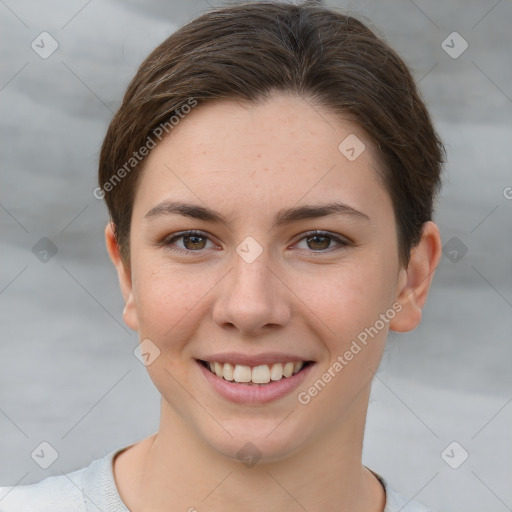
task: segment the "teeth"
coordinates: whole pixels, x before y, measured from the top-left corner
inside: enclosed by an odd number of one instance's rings
[[[285,377],[289,377],[292,375],[294,367],[294,363],[293,362],[290,362],[286,363],[283,369],[283,374]]]
[[[251,369],[249,366],[241,365],[235,365],[233,374],[233,378],[235,382],[242,383],[246,383],[251,381]]]
[[[233,365],[229,363],[207,362],[207,365],[212,373],[228,381],[234,381],[240,383],[266,384],[272,381],[277,381],[283,378],[287,378],[295,374],[303,368],[304,364],[303,360],[298,362],[276,363],[269,365],[261,365],[252,367],[245,365]]]
[[[225,380],[232,381],[234,380],[234,367],[233,365],[229,363],[225,363],[223,367],[223,377]]]
[[[273,364],[271,370],[270,374],[271,380],[275,381],[280,380],[283,376],[283,367],[281,363],[276,363],[278,364]]]
[[[223,367],[220,363],[216,362],[214,362],[214,370],[215,374],[219,377],[223,377]]]
[[[252,371],[252,382],[262,384],[270,382],[270,370],[268,365],[261,365],[253,368]]]

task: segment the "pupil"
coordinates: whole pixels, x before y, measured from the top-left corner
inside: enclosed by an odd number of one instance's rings
[[[327,241],[327,245],[323,244],[325,246],[320,248],[324,249],[327,248],[329,244],[328,237],[320,235],[316,235],[309,238],[311,239],[308,240],[314,240],[323,239],[325,243],[325,241]],[[314,243],[316,243],[315,241]],[[321,246],[321,243],[320,244]]]
[[[188,236],[184,237],[185,243],[186,246],[188,241],[192,240],[192,242],[195,246],[196,245],[201,242],[197,242],[198,239],[205,238],[200,236],[194,235],[190,236]],[[195,248],[197,248],[196,246]]]

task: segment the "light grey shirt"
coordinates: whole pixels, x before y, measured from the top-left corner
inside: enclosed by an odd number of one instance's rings
[[[92,462],[86,467],[61,475],[48,477],[35,484],[20,485],[15,487],[0,487],[0,512],[130,512],[120,496],[115,483],[113,471],[113,459],[115,455],[127,447],[114,450],[103,457]],[[417,502],[409,500],[395,491],[384,478],[372,471],[385,488],[386,496],[386,504],[384,512],[433,512]]]

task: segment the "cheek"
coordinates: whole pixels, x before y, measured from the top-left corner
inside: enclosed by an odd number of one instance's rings
[[[139,273],[134,276],[134,291],[139,323],[139,332],[141,337],[154,338],[159,344],[173,341],[172,348],[179,348],[180,332],[190,332],[198,323],[197,317],[203,312],[208,299],[207,291],[214,285],[215,281],[204,273],[194,272],[190,268],[178,270],[175,266],[160,263],[152,265],[147,259],[143,267]]]
[[[355,337],[366,328],[374,324],[381,314],[391,307],[391,279],[386,274],[386,265],[376,259],[372,260],[365,258],[365,262],[359,262],[346,268],[340,268],[336,271],[332,271],[319,282],[318,279],[308,284],[307,289],[312,291],[305,298],[305,302],[317,315],[323,322],[329,333],[328,340],[335,340],[330,343],[332,349],[336,349],[338,345],[344,345]]]
[[[380,362],[386,341],[389,323],[395,313],[392,307],[392,278],[385,275],[387,266],[382,259],[376,257],[350,269],[346,268],[324,280],[324,294],[319,287],[308,304],[321,320],[324,327],[323,342],[329,353],[329,359],[322,367],[317,381],[309,388],[303,389],[299,400],[301,404],[311,404],[312,412],[322,416],[328,422],[335,422],[342,416],[371,382]]]

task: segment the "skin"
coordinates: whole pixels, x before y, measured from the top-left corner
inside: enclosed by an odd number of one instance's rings
[[[125,323],[159,348],[160,354],[146,369],[162,397],[160,426],[157,433],[133,445],[116,457],[113,471],[121,497],[132,512],[181,510],[238,511],[298,511],[383,512],[386,494],[375,476],[362,465],[362,443],[372,379],[379,365],[389,329],[402,332],[414,329],[421,322],[421,313],[441,252],[440,234],[434,222],[425,223],[420,244],[413,249],[406,269],[399,262],[395,219],[391,201],[376,172],[377,153],[367,134],[361,129],[304,99],[277,93],[264,103],[248,104],[224,100],[196,107],[149,155],[136,192],[130,235],[130,266],[123,262],[111,225],[106,228],[106,245],[118,273],[125,304]],[[284,397],[263,405],[234,404],[217,395],[201,374],[195,359],[207,354],[231,351],[254,354],[265,352],[288,352],[316,362],[306,382]],[[297,392],[306,390],[346,352],[357,335],[376,322],[394,304],[402,309],[306,406],[297,401]],[[340,200],[368,216],[332,215],[272,227],[272,219],[279,210],[309,204],[316,205]],[[160,202],[177,200],[213,209],[228,218],[228,225],[176,215],[145,215]],[[355,161],[349,161],[337,148],[349,134],[355,134],[367,147]],[[250,264],[235,250],[247,236],[252,236],[264,251]],[[249,441],[263,454],[257,464],[248,468],[237,457],[238,451]],[[173,234],[190,229],[203,231],[206,238],[187,240],[180,238],[165,246]],[[304,233],[317,229],[350,241],[342,246],[331,237],[316,239]]]

